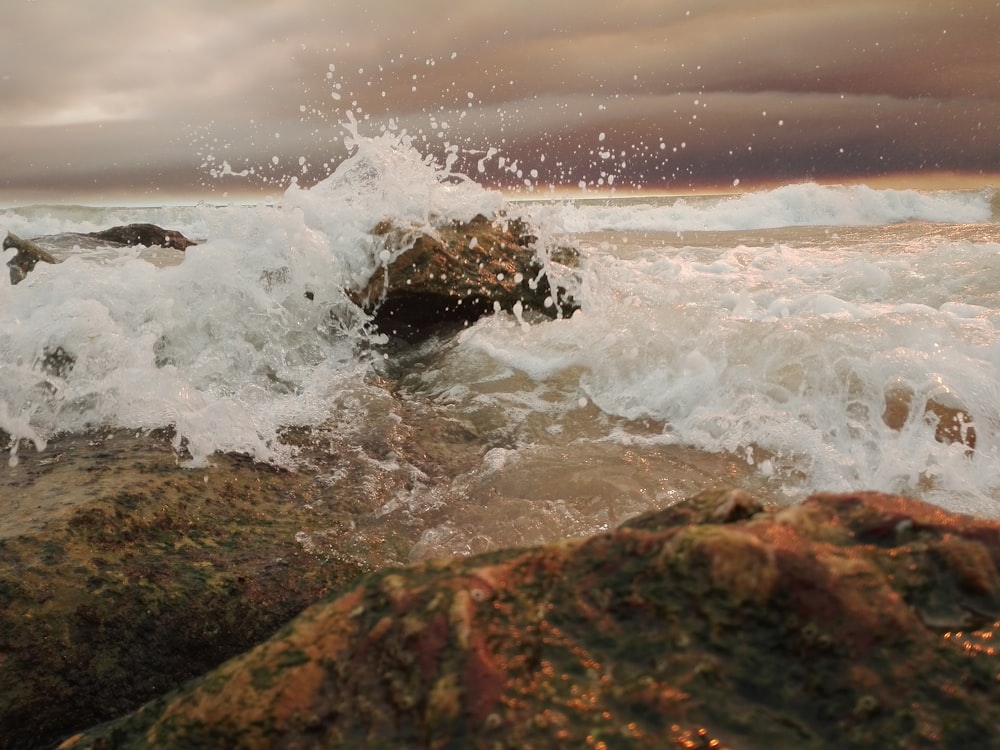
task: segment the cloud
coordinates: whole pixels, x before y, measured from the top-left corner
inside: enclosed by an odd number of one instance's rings
[[[175,0],[169,4],[95,0],[83,4],[38,0],[11,4],[0,32],[0,199],[16,201],[33,190],[90,191],[124,185],[187,191],[206,189],[206,160],[258,166],[259,185],[269,189],[294,174],[310,180],[342,152],[336,123],[352,108],[375,130],[390,117],[419,134],[430,150],[452,141],[474,149],[493,146],[523,163],[548,157],[534,166],[549,181],[598,179],[614,161],[621,182],[720,181],[741,173],[743,179],[787,179],[925,169],[1000,172],[1000,45],[995,44],[1000,8],[993,0],[914,5],[910,0],[851,0],[819,5],[783,0],[707,0],[694,4],[658,0],[579,5],[571,10],[528,0],[429,0],[425,3],[332,5],[321,0]],[[612,147],[632,152],[629,159],[602,157]],[[300,157],[316,167],[301,176]],[[517,183],[520,178],[508,171],[495,177]]]

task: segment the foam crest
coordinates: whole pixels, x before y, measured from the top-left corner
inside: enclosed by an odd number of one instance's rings
[[[725,231],[800,226],[868,226],[914,221],[957,223],[978,223],[990,221],[992,216],[992,190],[961,192],[923,192],[912,190],[874,189],[863,185],[843,186],[825,186],[807,183],[725,197],[642,199],[536,207],[539,216],[545,216],[545,223],[559,224],[567,232],[622,231]]]
[[[378,260],[371,254],[371,230],[382,220],[389,219],[401,225],[433,230],[433,226],[443,221],[458,220],[467,221],[477,214],[492,216],[503,208],[504,200],[500,192],[487,190],[464,175],[452,171],[455,159],[447,157],[443,163],[420,153],[405,130],[389,129],[373,138],[359,135],[357,122],[351,117],[345,125],[349,135],[344,142],[353,153],[326,178],[308,190],[293,185],[285,192],[282,204],[286,210],[301,212],[305,224],[341,245],[355,249],[364,248],[368,253],[349,252],[342,255],[356,281],[365,281],[375,269]]]
[[[41,446],[54,433],[106,426],[142,429],[170,426],[198,464],[216,451],[237,451],[280,463],[291,458],[275,437],[284,426],[321,423],[331,395],[357,387],[369,366],[362,352],[364,314],[347,298],[345,290],[366,279],[376,267],[370,232],[381,219],[425,227],[442,218],[465,218],[498,210],[503,199],[415,151],[405,133],[387,132],[375,138],[363,138],[351,124],[351,156],[311,191],[290,187],[280,205],[178,208],[149,211],[35,208],[4,211],[0,218],[4,229],[29,236],[48,231],[87,231],[156,214],[163,224],[207,241],[188,249],[175,265],[155,265],[132,248],[96,254],[66,252],[67,260],[57,265],[40,264],[19,286],[0,285],[0,359],[6,364],[0,388],[0,429]]]

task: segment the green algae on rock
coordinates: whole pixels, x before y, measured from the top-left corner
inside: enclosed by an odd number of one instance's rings
[[[370,573],[351,590],[309,608],[267,642],[120,721],[71,737],[63,748],[298,747],[737,747],[741,748],[1000,747],[1000,661],[994,641],[1000,626],[1000,523],[957,516],[916,500],[870,493],[814,496],[794,507],[766,511],[741,492],[705,493],[689,503],[644,516],[608,534],[533,548]]]

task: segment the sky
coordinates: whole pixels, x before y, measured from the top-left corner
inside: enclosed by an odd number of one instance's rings
[[[565,0],[431,0],[374,3],[326,0],[5,0],[0,39],[0,205],[199,199],[224,200],[256,194],[278,195],[294,180],[307,187],[326,176],[346,154],[341,123],[352,113],[364,134],[405,130],[418,149],[441,160],[451,149],[461,170],[485,184],[519,192],[746,189],[790,181],[875,182],[889,175],[927,183],[1000,184],[1000,0],[845,0],[806,3],[798,0],[627,0],[582,3]]]

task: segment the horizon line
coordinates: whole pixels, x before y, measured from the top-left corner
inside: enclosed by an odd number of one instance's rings
[[[501,193],[506,200],[517,202],[553,200],[595,200],[621,198],[711,196],[737,195],[771,190],[789,185],[816,184],[829,187],[863,185],[877,189],[934,191],[939,190],[973,190],[1000,187],[1000,172],[966,172],[943,170],[931,172],[904,172],[879,175],[849,175],[805,176],[801,179],[777,180],[766,179],[741,181],[737,180],[730,184],[707,183],[676,187],[668,185],[584,187],[576,185],[538,187],[528,190],[517,186],[510,188],[487,188]],[[279,203],[287,189],[224,190],[219,192],[165,194],[159,201],[151,197],[135,198],[135,191],[95,191],[91,194],[69,193],[63,201],[59,195],[46,191],[32,194],[27,200],[11,201],[4,197],[5,190],[0,187],[0,211],[41,206],[81,206],[99,208],[149,208],[195,206],[203,204],[219,206]]]

